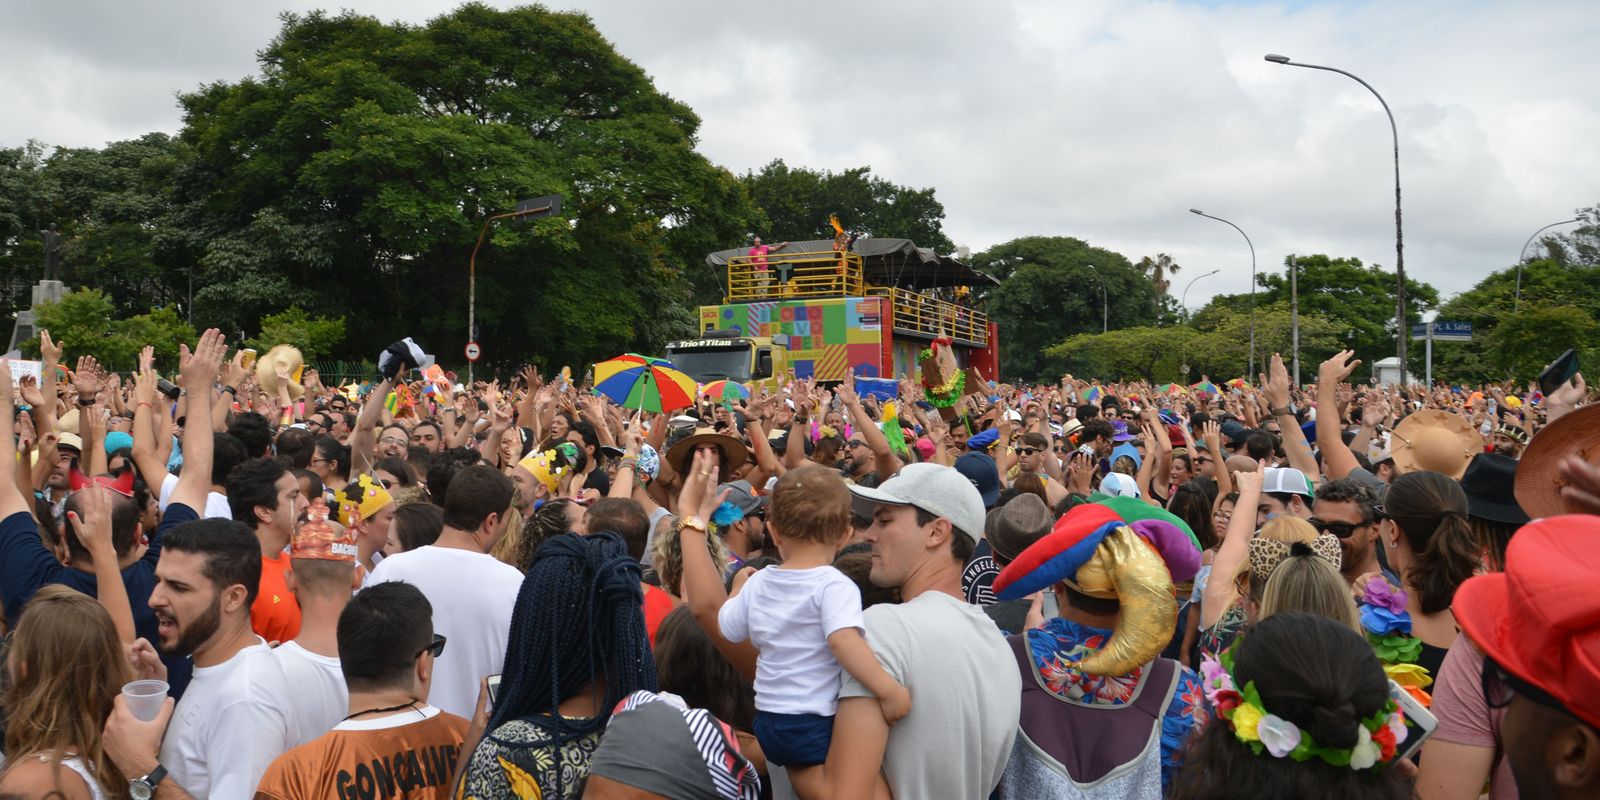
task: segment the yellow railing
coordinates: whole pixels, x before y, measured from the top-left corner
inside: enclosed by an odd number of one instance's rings
[[[822,251],[801,252],[779,251],[763,256],[736,256],[729,259],[727,266],[727,292],[725,302],[742,302],[828,296],[862,296],[864,288],[861,256],[850,252]]]
[[[988,319],[983,312],[923,294],[900,289],[873,286],[866,289],[867,296],[881,296],[889,299],[892,307],[893,326],[896,331],[926,335],[930,337],[945,336],[981,347],[987,344]]]

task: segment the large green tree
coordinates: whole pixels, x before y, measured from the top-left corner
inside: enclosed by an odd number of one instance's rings
[[[1517,267],[1511,267],[1494,273],[1441,306],[1438,319],[1473,324],[1472,342],[1435,342],[1434,349],[1435,378],[1458,383],[1535,377],[1544,365],[1570,347],[1580,349],[1581,363],[1593,363],[1600,354],[1600,334],[1590,324],[1600,318],[1600,265],[1587,265],[1561,259],[1543,258],[1523,263],[1521,301],[1516,300]]]
[[[837,172],[791,167],[778,158],[756,172],[748,172],[740,178],[754,203],[766,214],[766,228],[757,231],[771,244],[781,240],[830,239],[836,235],[829,221],[830,214],[837,214],[842,225],[850,231],[872,236],[905,238],[945,255],[956,249],[941,228],[945,213],[932,188],[915,188],[898,185],[872,174],[869,166],[856,167]]]
[[[989,314],[1000,326],[1003,375],[1029,380],[1059,378],[1060,361],[1044,351],[1074,334],[1149,324],[1155,322],[1156,294],[1153,283],[1122,255],[1069,237],[1026,237],[999,245],[973,257],[974,267],[1000,279],[1001,283],[984,294]]]
[[[1365,379],[1372,362],[1395,354],[1396,273],[1377,265],[1366,265],[1359,259],[1316,254],[1285,257],[1283,271],[1259,272],[1257,278],[1256,307],[1281,306],[1287,310],[1292,297],[1288,271],[1291,262],[1298,268],[1297,290],[1302,324],[1316,318],[1338,329],[1338,340],[1357,351],[1363,362],[1356,379]],[[1407,328],[1422,321],[1424,311],[1438,307],[1438,291],[1431,285],[1407,278]],[[1216,315],[1241,311],[1248,314],[1252,295],[1218,295],[1194,317],[1194,324],[1203,329],[1213,327]],[[1257,370],[1271,352],[1263,346],[1258,319]],[[1420,360],[1414,373],[1420,375]],[[1410,357],[1420,359],[1420,351]]]
[[[732,177],[693,150],[699,121],[689,108],[658,91],[639,67],[619,55],[585,16],[530,6],[501,11],[473,2],[421,25],[389,24],[355,13],[284,15],[281,33],[259,54],[261,74],[233,83],[217,82],[180,97],[186,121],[180,138],[196,155],[178,181],[199,211],[189,220],[200,249],[196,321],[253,332],[262,316],[295,305],[312,315],[347,318],[346,352],[367,354],[399,335],[412,334],[449,360],[467,340],[467,259],[485,216],[511,210],[520,198],[553,193],[564,197],[561,217],[494,225],[477,259],[477,315],[486,357],[492,364],[530,358],[575,364],[632,349],[649,349],[691,324],[685,267],[698,269],[708,241],[735,241],[754,226],[755,213]]]

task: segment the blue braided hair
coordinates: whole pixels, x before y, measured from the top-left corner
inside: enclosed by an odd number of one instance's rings
[[[518,595],[510,629],[500,694],[487,728],[491,733],[507,721],[520,720],[543,729],[555,747],[604,728],[615,705],[636,690],[657,690],[657,677],[642,610],[641,566],[631,558],[621,537],[609,531],[585,536],[567,533],[548,538],[537,550]],[[595,718],[567,719],[556,712],[560,705],[603,678],[606,691]]]

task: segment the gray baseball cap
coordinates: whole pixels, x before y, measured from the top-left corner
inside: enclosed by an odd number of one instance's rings
[[[906,466],[895,475],[874,489],[852,484],[849,488],[854,496],[876,504],[913,506],[936,516],[948,519],[953,526],[975,542],[984,537],[985,507],[979,491],[967,477],[951,467],[930,463],[914,463]]]
[[[768,498],[755,496],[751,484],[743,479],[722,484],[715,490],[719,494],[726,489],[729,493],[726,501],[739,508],[744,514],[749,515],[764,507]]]

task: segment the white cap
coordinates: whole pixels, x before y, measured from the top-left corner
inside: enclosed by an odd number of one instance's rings
[[[1286,467],[1267,468],[1264,473],[1261,493],[1266,494],[1280,493],[1295,494],[1310,497],[1312,493],[1304,473],[1296,468]]]
[[[984,537],[985,507],[979,491],[969,479],[952,467],[924,462],[905,466],[900,472],[876,488],[869,488],[853,485],[849,487],[854,496],[881,505],[909,505],[950,521],[954,527],[976,542]]]
[[[1113,472],[1106,475],[1101,482],[1099,489],[1100,493],[1115,497],[1126,497],[1141,498],[1141,493],[1134,478],[1125,474]]]

